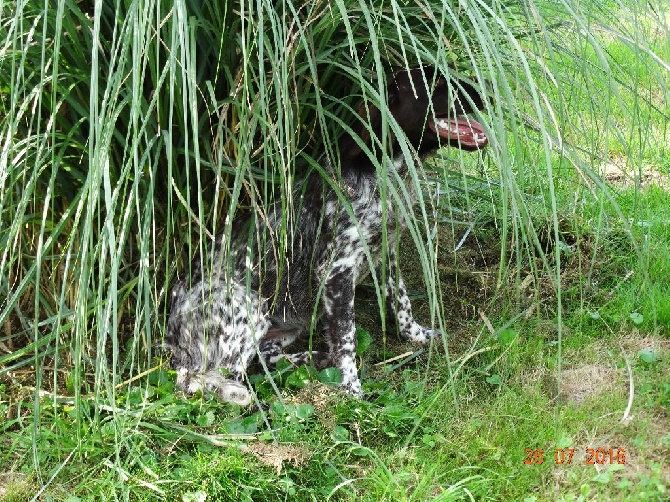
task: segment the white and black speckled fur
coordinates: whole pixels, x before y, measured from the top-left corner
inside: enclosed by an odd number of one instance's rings
[[[270,366],[283,357],[299,365],[310,360],[318,367],[336,366],[342,373],[342,388],[353,395],[362,392],[356,364],[356,338],[354,312],[354,291],[357,284],[369,273],[373,262],[378,278],[382,277],[382,255],[386,254],[386,302],[395,318],[401,336],[416,343],[426,343],[438,333],[418,324],[413,317],[410,302],[396,264],[395,247],[397,216],[392,203],[381,204],[379,175],[374,162],[361,148],[360,142],[371,145],[370,136],[380,135],[382,125],[380,111],[370,105],[366,113],[369,126],[359,128],[359,142],[348,136],[339,142],[339,170],[327,160],[322,160],[322,168],[333,183],[324,182],[323,174],[315,171],[295,187],[293,206],[282,261],[277,262],[282,211],[281,201],[272,205],[263,217],[249,217],[233,225],[232,235],[217,237],[214,249],[207,258],[205,275],[199,263],[195,264],[190,281],[177,281],[171,292],[171,305],[164,345],[172,352],[172,366],[178,372],[177,386],[189,393],[204,389],[216,393],[224,400],[246,405],[252,397],[242,381],[250,361],[258,354]],[[434,79],[434,69],[426,68],[396,73],[388,82],[388,109],[420,157],[448,143],[470,150],[476,147],[440,136],[426,125],[428,117],[452,116],[470,112],[483,106],[480,95],[467,83],[449,84],[443,77]],[[284,354],[283,349],[308,330],[315,313],[323,319],[329,352]],[[406,166],[399,156],[386,173],[395,179]],[[383,220],[387,229],[387,253],[382,252]],[[486,140],[481,132],[476,148],[484,147]],[[425,82],[433,89],[431,101]]]

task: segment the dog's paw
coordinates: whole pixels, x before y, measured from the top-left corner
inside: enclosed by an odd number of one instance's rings
[[[322,370],[331,366],[332,364],[328,353],[319,351],[307,351],[303,352],[290,354],[281,354],[282,357],[294,365],[298,367],[305,365],[313,365],[318,370]]]
[[[438,340],[442,338],[442,333],[438,330],[422,326],[415,322],[405,333],[401,333],[405,339],[413,343],[427,345],[433,340]]]
[[[221,400],[242,406],[246,406],[251,403],[251,395],[247,387],[242,382],[225,377],[216,370],[211,370],[202,375],[202,380],[205,388],[209,391],[217,395]]]
[[[236,404],[244,407],[251,403],[251,394],[245,385],[236,381],[229,380],[218,387],[217,394],[222,400]]]
[[[355,397],[362,397],[362,388],[360,382],[357,377],[355,381],[343,382],[340,384],[340,388],[347,393]]]
[[[433,340],[441,340],[443,335],[440,330],[424,327],[422,327],[422,331],[423,335],[422,339],[426,341],[421,343],[428,343]]]
[[[358,372],[354,358],[347,357],[338,365],[342,376],[342,381],[340,384],[340,388],[349,394],[359,397],[361,396],[362,392],[361,384],[358,376]]]
[[[186,391],[186,386],[188,385],[189,373],[188,369],[184,367],[176,368],[177,377],[175,382],[177,387],[185,391]]]
[[[193,374],[186,367],[177,368],[177,373],[176,386],[188,394],[193,394],[199,391],[203,392],[208,391],[218,396],[222,400],[243,406],[248,406],[251,402],[251,394],[246,386],[242,383],[225,377],[215,370],[209,371],[203,374]]]

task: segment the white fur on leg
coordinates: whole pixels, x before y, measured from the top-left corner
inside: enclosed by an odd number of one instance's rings
[[[348,393],[356,396],[360,396],[362,392],[361,384],[358,375],[355,357],[347,356],[343,356],[339,364],[339,368],[342,375],[342,379],[341,388]]]

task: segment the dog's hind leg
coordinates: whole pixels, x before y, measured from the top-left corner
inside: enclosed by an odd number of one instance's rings
[[[296,340],[300,333],[300,330],[285,331],[269,329],[266,338],[260,343],[260,354],[263,359],[269,368],[274,368],[277,362],[282,358],[297,366],[312,364],[318,369],[322,369],[328,367],[329,363],[329,358],[327,353],[318,351],[308,351],[293,353],[286,353],[282,350]]]
[[[177,290],[168,323],[165,339],[165,347],[172,352],[172,366],[177,372],[177,387],[190,394],[200,391],[214,393],[223,400],[243,405],[251,403],[251,394],[243,382],[250,359],[256,354],[256,340],[262,339],[270,325],[261,305],[254,297],[246,296],[245,287],[235,283],[231,287],[220,282],[207,290],[206,302],[202,302],[203,293],[199,284],[189,290],[182,288]]]

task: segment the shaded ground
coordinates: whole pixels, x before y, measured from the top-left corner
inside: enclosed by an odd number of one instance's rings
[[[445,320],[448,346],[458,353],[468,349],[473,335],[472,323],[480,320],[479,310],[486,311],[494,297],[500,254],[499,242],[494,238],[485,239],[478,237],[472,231],[461,243],[462,235],[453,236],[450,228],[443,226],[438,234],[438,265],[440,300],[443,311],[447,313]],[[385,340],[376,296],[371,281],[358,288],[356,303],[357,324],[370,332],[376,342],[385,341],[388,353],[392,354],[415,349],[411,344],[405,343],[398,337],[391,317],[386,320],[388,326]],[[412,301],[413,313],[417,320],[427,326],[431,325],[430,305],[426,293],[424,273],[411,237],[406,236],[401,241],[398,258],[404,281]],[[453,252],[457,242],[461,245],[457,251]]]

